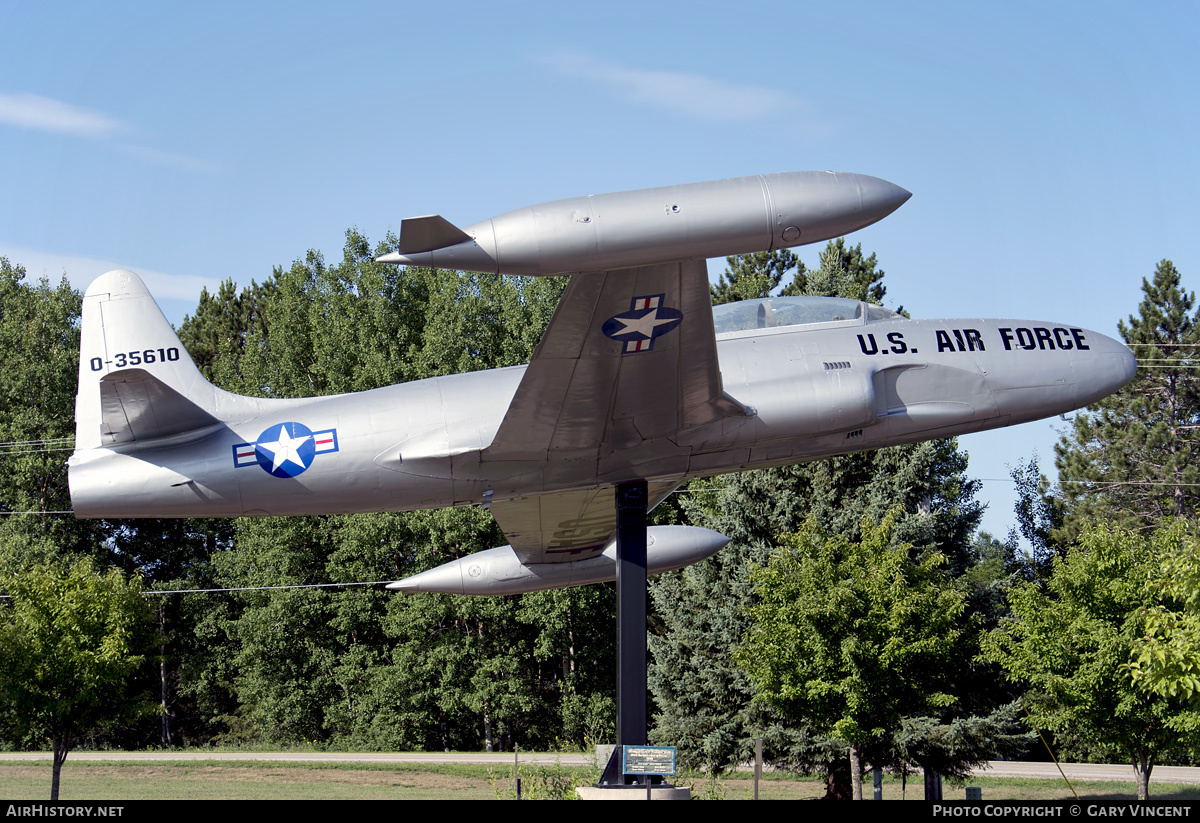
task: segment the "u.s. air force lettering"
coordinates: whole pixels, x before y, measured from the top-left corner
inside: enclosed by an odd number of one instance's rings
[[[1027,327],[1000,327],[992,330],[992,346],[998,345],[1005,351],[1044,351],[1067,350],[1085,351],[1090,350],[1085,331],[1079,328],[1061,327],[1031,326]],[[984,332],[974,328],[933,329],[933,342],[938,353],[951,352],[983,352],[988,350]],[[858,334],[857,339],[861,352],[866,355],[918,353],[918,348],[912,345],[901,332],[888,332],[885,339],[877,340],[874,333]]]
[[[1049,328],[1036,326],[1031,328],[1002,328],[998,330],[1006,350],[1017,348],[1025,350],[1056,350],[1089,350],[1083,329],[1057,327]]]

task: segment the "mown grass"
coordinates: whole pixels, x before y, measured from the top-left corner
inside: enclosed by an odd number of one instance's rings
[[[182,800],[239,799],[249,800],[306,799],[500,799],[513,797],[512,768],[478,764],[324,763],[269,761],[240,762],[220,761],[105,762],[69,760],[64,767],[60,797],[64,801]],[[969,783],[981,787],[984,800],[1074,801],[1074,795],[1061,780],[979,777]],[[0,796],[8,800],[47,800],[49,793],[51,766],[47,761],[11,761],[0,763]],[[522,766],[524,795],[532,800],[570,794],[572,786],[589,784],[598,774],[592,767]],[[696,798],[739,800],[753,797],[752,777],[740,774],[714,781],[699,775],[680,775],[672,781],[677,785],[691,785]],[[822,783],[815,777],[770,773],[760,784],[761,799],[818,799],[823,792]],[[1074,784],[1082,802],[1128,803],[1136,798],[1133,782],[1078,782]],[[1151,783],[1152,799],[1169,802],[1200,799],[1200,786]],[[884,780],[884,799],[902,799],[900,780],[889,777]],[[923,800],[920,778],[909,781],[903,799]],[[963,800],[964,788],[946,785],[945,800]],[[868,798],[872,788],[864,787]]]

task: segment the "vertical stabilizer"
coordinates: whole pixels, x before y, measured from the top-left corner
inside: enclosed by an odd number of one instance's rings
[[[139,277],[130,271],[118,270],[103,274],[88,287],[83,301],[78,391],[76,401],[76,451],[172,436],[218,424],[217,410],[228,411],[242,399],[216,388],[203,377]]]

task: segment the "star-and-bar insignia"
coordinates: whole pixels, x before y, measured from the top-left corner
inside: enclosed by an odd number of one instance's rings
[[[339,451],[336,428],[314,432],[303,424],[296,422],[286,422],[271,426],[264,430],[256,442],[234,444],[233,449],[234,465],[238,468],[257,465],[274,477],[295,477],[307,470],[317,454]]]
[[[679,310],[661,305],[665,294],[659,294],[632,298],[630,311],[609,318],[602,327],[602,331],[606,336],[624,343],[624,353],[648,351],[652,349],[655,338],[672,331],[682,322],[683,316]]]

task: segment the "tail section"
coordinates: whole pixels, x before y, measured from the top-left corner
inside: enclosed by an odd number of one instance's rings
[[[194,432],[201,433],[220,423],[216,411],[232,412],[230,400],[244,400],[214,387],[202,376],[141,280],[133,272],[119,270],[106,273],[89,285],[83,300],[78,394],[76,400],[76,451],[121,444],[139,443]]]

